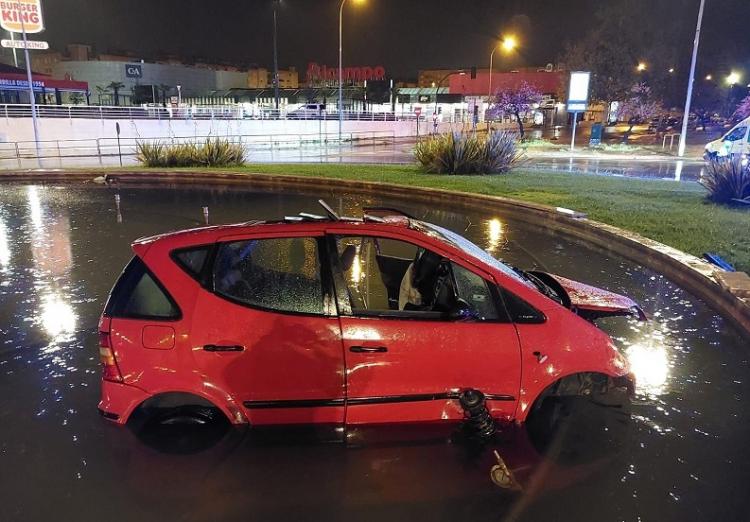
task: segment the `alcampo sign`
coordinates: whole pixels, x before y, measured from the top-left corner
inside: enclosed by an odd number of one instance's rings
[[[44,26],[41,4],[41,0],[11,0],[13,1],[2,0],[0,3],[0,27],[10,32],[19,33],[25,32],[30,34],[43,32]]]

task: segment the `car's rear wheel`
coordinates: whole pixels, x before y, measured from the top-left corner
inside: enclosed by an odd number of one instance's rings
[[[197,453],[208,449],[219,443],[230,430],[231,424],[222,411],[213,406],[195,405],[184,405],[172,407],[143,408],[132,420],[131,426],[138,439],[145,444],[163,453],[182,454],[188,454]]]

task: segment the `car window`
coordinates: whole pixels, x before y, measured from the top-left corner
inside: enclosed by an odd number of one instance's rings
[[[726,141],[736,141],[744,139],[748,127],[737,127],[726,135],[724,139]]]
[[[448,319],[451,313],[468,308],[469,318],[480,320],[498,320],[498,313],[490,287],[483,278],[435,253],[407,242],[384,238],[368,237],[336,237],[336,243],[339,265],[343,275],[352,309],[353,315],[382,315],[394,317],[408,316],[413,318]]]
[[[202,271],[210,250],[211,246],[202,246],[179,250],[172,252],[172,256],[179,266],[185,270],[189,275],[195,279],[198,279]]]
[[[213,284],[216,293],[245,305],[284,312],[292,312],[314,314],[324,314],[323,290],[317,240],[310,238],[279,238],[242,241],[221,244],[213,268]]]
[[[114,287],[105,309],[105,314],[111,317],[173,320],[180,318],[180,311],[173,299],[153,274],[149,272],[146,266],[140,258],[135,256],[128,265]]]

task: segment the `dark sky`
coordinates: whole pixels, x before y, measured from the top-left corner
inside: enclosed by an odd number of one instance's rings
[[[385,65],[389,75],[400,79],[414,77],[419,68],[487,66],[493,37],[508,32],[519,34],[523,47],[514,59],[501,58],[496,52],[496,67],[545,64],[556,60],[564,42],[587,30],[595,23],[594,9],[603,3],[617,0],[366,0],[362,6],[348,0],[344,18],[344,60],[346,65]],[[217,60],[272,65],[271,28],[271,0],[43,0],[47,30],[42,36],[58,49],[70,42],[91,43],[98,52],[119,49],[133,50],[147,59],[157,53],[170,53],[182,56],[203,56]],[[338,0],[282,0],[279,22],[280,67],[294,65],[303,70],[310,60],[335,66],[337,62],[338,34]],[[718,56],[724,62],[750,68],[750,0],[707,0],[702,52],[705,61]],[[681,47],[688,60],[699,0],[653,0],[674,7],[675,22],[689,28],[684,41],[664,43]]]

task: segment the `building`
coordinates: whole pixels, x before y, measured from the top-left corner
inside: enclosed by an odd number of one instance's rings
[[[32,77],[32,81],[36,104],[46,104],[85,103],[89,85],[85,82],[55,79],[45,75],[34,73]],[[29,104],[29,88],[26,70],[3,64],[0,68],[0,104]]]
[[[251,89],[263,89],[269,87],[273,87],[273,71],[265,68],[253,68],[248,71],[247,76],[247,87]],[[279,70],[279,88],[284,89],[295,89],[299,88],[299,76],[296,68],[291,67],[287,70]]]

